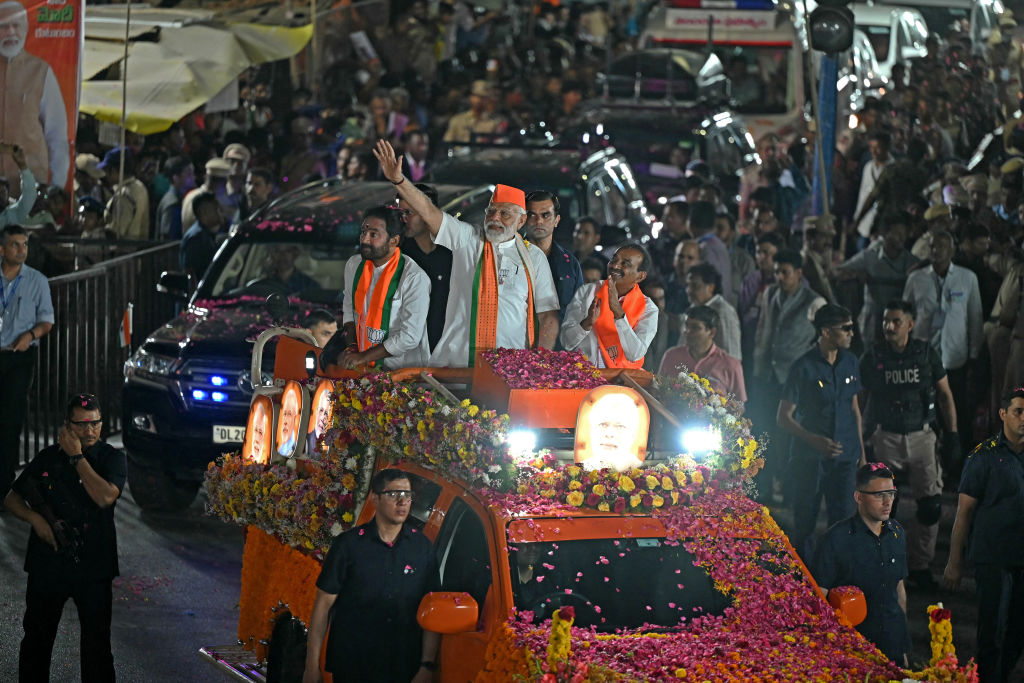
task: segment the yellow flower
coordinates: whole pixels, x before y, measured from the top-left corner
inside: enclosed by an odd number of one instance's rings
[[[354,517],[352,512],[345,512],[342,516],[342,522],[351,524],[354,518]]]
[[[627,493],[632,491],[636,488],[635,484],[631,478],[627,476],[623,475],[618,479],[618,484],[622,491],[627,492]]]
[[[647,475],[645,481],[648,489],[652,490],[658,487],[660,483],[657,477],[651,475]]]
[[[698,486],[703,485],[704,481],[701,472],[696,470],[691,473],[690,477],[692,482]]]
[[[602,501],[598,503],[598,510],[604,512],[608,512],[610,509],[609,505],[607,501]]]
[[[462,399],[460,406],[464,408],[468,408],[471,404],[471,403],[470,399]]]
[[[584,500],[584,496],[582,492],[578,491],[572,491],[567,495],[566,499],[569,504],[577,507],[581,506]]]
[[[569,489],[573,491],[581,489],[583,485],[579,480],[572,480],[569,484]]]
[[[683,470],[676,470],[674,474],[677,484],[682,487],[685,487],[687,483],[687,479],[686,474]]]
[[[629,501],[630,507],[639,507],[641,503],[642,499],[641,495],[635,494],[630,497]]]
[[[671,496],[672,504],[674,505],[678,504],[680,497],[678,492],[674,490],[671,492]]]
[[[602,484],[595,484],[592,489],[593,493],[599,496],[603,496],[606,495],[606,487]]]
[[[352,408],[358,411],[361,411],[363,407],[361,403],[357,397],[353,396],[351,399],[351,404]]]
[[[573,465],[566,469],[567,474],[572,477],[577,477],[581,474],[582,470],[579,466]]]
[[[662,488],[667,491],[672,490],[674,486],[671,478],[667,476],[663,476],[661,483]]]
[[[664,502],[664,498],[659,495],[654,495],[652,503],[654,507],[658,508],[663,506]]]
[[[479,407],[471,404],[468,408],[468,413],[470,417],[475,417],[479,412]]]
[[[347,490],[354,490],[356,487],[356,482],[355,477],[351,474],[345,474],[342,478],[342,486]]]

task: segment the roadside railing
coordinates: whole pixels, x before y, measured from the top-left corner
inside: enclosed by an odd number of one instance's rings
[[[162,271],[176,269],[178,264],[178,241],[149,248],[99,263],[88,269],[49,279],[55,318],[54,328],[40,342],[39,361],[28,397],[28,409],[19,458],[25,464],[42,448],[54,442],[63,418],[64,405],[70,393],[83,392],[94,393],[100,402],[104,419],[103,434],[121,432],[123,365],[132,350],[144,341],[145,336],[175,315],[175,303],[171,298],[156,294],[155,285]],[[121,321],[129,304],[133,304],[133,331],[130,348],[121,346]]]

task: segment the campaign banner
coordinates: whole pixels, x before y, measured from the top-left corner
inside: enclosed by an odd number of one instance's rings
[[[80,68],[84,33],[83,0],[0,0],[0,141],[21,147],[25,153],[27,163],[37,182],[71,189],[71,176],[80,89]],[[18,169],[11,154],[6,152],[0,158],[0,174],[11,180],[13,196],[21,192]]]

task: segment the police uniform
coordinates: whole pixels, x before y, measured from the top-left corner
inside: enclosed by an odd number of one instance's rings
[[[967,558],[974,563],[978,602],[977,658],[979,678],[987,683],[1007,681],[1024,647],[1024,454],[1015,453],[1001,429],[998,435],[983,442],[967,457],[958,491],[977,500],[970,531]]]
[[[890,659],[902,664],[904,654],[910,650],[909,633],[905,614],[898,601],[898,585],[907,575],[907,549],[903,527],[893,519],[883,523],[881,533],[877,536],[868,527],[858,513],[832,526],[819,542],[812,564],[812,574],[820,586],[828,588],[850,585],[860,588],[864,594],[867,610],[865,620],[856,628],[862,635],[873,643]]]
[[[888,344],[881,344],[866,352],[860,363],[860,371],[865,388],[871,392],[868,409],[869,420],[878,426],[870,438],[876,459],[886,464],[898,479],[908,481],[913,498],[918,502],[917,513],[908,528],[908,563],[911,571],[928,570],[934,556],[941,510],[942,472],[936,452],[936,436],[929,424],[935,413],[935,384],[947,375],[937,351],[925,341],[911,338],[902,352],[897,352]]]
[[[852,403],[861,386],[857,357],[846,349],[839,349],[834,364],[829,364],[816,346],[795,361],[790,370],[780,398],[795,405],[794,419],[806,430],[832,439],[842,444],[842,454],[833,459],[815,451],[800,439],[792,439],[791,454],[791,476],[794,519],[793,544],[799,553],[806,557],[806,543],[813,533],[823,496],[826,503],[829,524],[833,524],[854,513],[853,493],[856,468],[862,453],[859,429],[852,410]]]

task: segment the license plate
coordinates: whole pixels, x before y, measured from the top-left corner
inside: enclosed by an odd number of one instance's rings
[[[240,443],[244,441],[245,431],[245,426],[212,425],[213,443]]]

